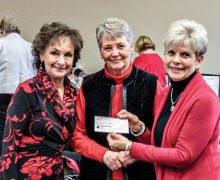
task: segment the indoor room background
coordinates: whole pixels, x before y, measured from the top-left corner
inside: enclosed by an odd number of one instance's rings
[[[82,51],[82,56],[80,61],[84,66],[83,70],[89,74],[99,70],[103,67],[103,61],[100,56],[95,35],[95,30],[101,21],[109,17],[117,17],[128,22],[134,33],[134,41],[141,35],[147,35],[153,40],[156,46],[156,52],[163,58],[164,54],[163,39],[164,34],[171,22],[185,18],[192,19],[201,23],[205,26],[208,32],[209,43],[208,50],[206,54],[200,70],[202,73],[215,74],[220,74],[219,43],[220,41],[220,1],[216,0],[187,0],[183,1],[173,0],[95,0],[65,0],[61,1],[49,0],[1,0],[0,11],[0,17],[1,19],[6,15],[12,14],[18,18],[20,22],[21,35],[27,40],[32,42],[36,34],[44,23],[50,23],[54,21],[63,22],[74,28],[79,29],[84,40],[84,47]],[[137,55],[135,52],[132,57],[134,59]]]

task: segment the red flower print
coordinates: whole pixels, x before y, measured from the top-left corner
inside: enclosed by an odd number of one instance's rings
[[[37,156],[39,157],[31,158],[26,162],[22,165],[21,170],[22,173],[27,174],[29,175],[30,179],[40,179],[42,174],[44,174],[48,176],[52,175],[53,172],[51,167],[55,164],[57,164],[57,159],[51,158],[49,158],[45,156]]]

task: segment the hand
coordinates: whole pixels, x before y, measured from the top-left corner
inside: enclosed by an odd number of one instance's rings
[[[103,161],[109,169],[114,170],[118,170],[116,169],[122,168],[122,165],[119,159],[119,154],[118,152],[114,152],[110,150],[107,150],[104,155],[103,160]]]
[[[138,132],[140,131],[142,127],[142,123],[137,116],[123,109],[122,111],[121,109],[121,111],[117,113],[118,118],[124,119],[128,119],[129,123],[129,128],[134,132]]]
[[[128,142],[130,141],[125,137],[119,134],[115,133],[110,133],[107,137],[108,142],[110,147],[113,151],[124,151]]]
[[[125,151],[120,151],[119,154],[119,159],[123,166],[124,167],[126,167],[131,164],[135,162],[136,160],[136,159],[129,157],[131,156],[126,154],[128,153]]]

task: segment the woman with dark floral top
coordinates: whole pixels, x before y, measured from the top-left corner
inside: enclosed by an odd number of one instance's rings
[[[62,23],[54,22],[50,24],[44,24],[40,31],[36,36],[33,42],[33,51],[35,58],[35,66],[37,70],[37,75],[33,78],[19,84],[13,97],[12,98],[8,108],[5,128],[3,142],[2,155],[0,161],[0,179],[31,179],[35,180],[40,179],[64,179],[64,174],[63,170],[66,163],[67,164],[78,170],[76,164],[68,158],[63,158],[62,153],[74,128],[75,122],[75,98],[76,92],[67,76],[80,58],[80,53],[83,46],[83,40],[78,30],[73,29]]]

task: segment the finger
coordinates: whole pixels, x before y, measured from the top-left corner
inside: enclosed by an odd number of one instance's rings
[[[114,132],[112,132],[111,131],[110,136],[109,138],[113,140],[116,140],[118,134]]]
[[[123,167],[127,167],[127,158],[123,156],[121,156],[120,155],[119,160],[122,168],[123,165]]]
[[[122,168],[123,164],[119,161],[115,161],[117,162],[115,163],[117,167],[117,169]]]
[[[113,165],[112,165],[110,169],[115,170],[122,168],[123,165],[119,162],[117,162]]]
[[[123,164],[123,168],[124,166],[126,168],[128,165],[127,161],[126,163],[125,161]]]
[[[123,109],[121,111],[117,113],[117,117],[122,119],[126,117],[127,111]]]
[[[113,152],[117,152],[117,150],[112,146],[110,146],[110,147]]]
[[[107,140],[110,141],[111,139],[111,134],[110,132],[107,136]]]
[[[118,169],[117,166],[113,165],[110,169],[113,171]]]

